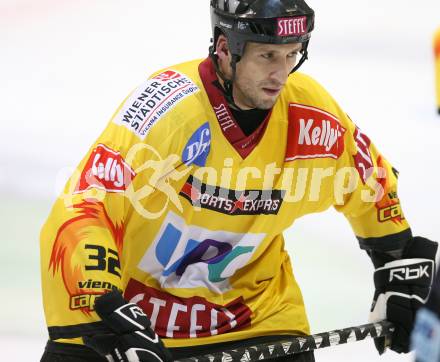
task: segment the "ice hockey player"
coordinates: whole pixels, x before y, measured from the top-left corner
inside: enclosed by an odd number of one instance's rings
[[[379,339],[377,346],[381,353],[388,346],[396,352],[407,352],[415,311],[427,298],[432,277],[437,244],[423,237],[414,237],[403,214],[397,194],[397,173],[364,133],[349,118],[325,89],[310,77],[296,71],[307,58],[310,38],[314,25],[314,11],[302,0],[211,0],[213,42],[207,59],[187,62],[157,71],[123,101],[102,133],[82,160],[55,204],[41,232],[41,265],[45,313],[50,338],[41,361],[165,361],[278,339],[282,336],[310,334],[310,330],[300,289],[293,274],[282,233],[299,217],[334,207],[347,218],[363,250],[369,254],[376,268],[374,279],[376,290],[371,316],[372,320],[388,319],[397,325],[391,342]],[[313,352],[273,360],[314,362]]]
[[[411,335],[412,345],[415,350],[417,362],[440,362],[440,272],[437,272],[437,276],[434,282],[431,293],[427,302],[424,306],[420,308],[416,316],[415,327]]]

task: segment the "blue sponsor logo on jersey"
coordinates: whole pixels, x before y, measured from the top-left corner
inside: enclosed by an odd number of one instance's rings
[[[194,164],[202,167],[206,165],[206,161],[210,150],[211,138],[211,134],[208,121],[196,130],[189,140],[184,148],[182,156],[183,163],[187,165]]]
[[[229,279],[239,269],[247,264],[258,246],[264,238],[265,234],[237,233],[208,229],[193,225],[187,225],[183,219],[170,211],[152,245],[139,263],[139,269],[147,272],[156,278],[164,288],[190,288],[205,287],[214,292],[220,293],[230,288]]]

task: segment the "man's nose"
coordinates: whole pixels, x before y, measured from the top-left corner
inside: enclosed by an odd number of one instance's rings
[[[287,60],[279,60],[275,65],[270,74],[270,78],[275,81],[281,85],[284,84],[291,71],[290,66],[290,65]]]

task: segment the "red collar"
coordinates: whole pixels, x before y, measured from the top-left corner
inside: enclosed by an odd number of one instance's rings
[[[219,124],[224,136],[240,155],[244,159],[248,156],[257,145],[261,139],[267,126],[271,113],[270,112],[262,123],[253,133],[248,136],[245,135],[234,118],[231,112],[228,104],[222,92],[218,87],[219,83],[215,68],[210,58],[206,58],[199,66],[199,74]]]

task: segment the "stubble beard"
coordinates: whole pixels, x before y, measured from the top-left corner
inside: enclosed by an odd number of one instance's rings
[[[274,97],[270,97],[264,94],[262,89],[262,85],[258,83],[250,81],[246,79],[237,79],[234,83],[234,87],[239,95],[242,101],[241,102],[251,109],[256,108],[264,110],[268,110],[272,108],[276,102],[279,96]]]

